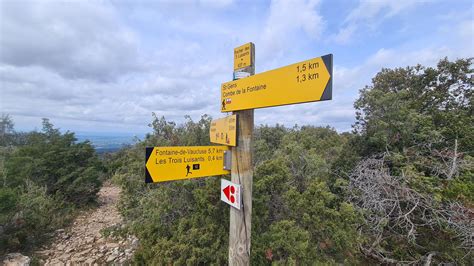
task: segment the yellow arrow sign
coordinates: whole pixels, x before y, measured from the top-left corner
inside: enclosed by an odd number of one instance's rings
[[[237,120],[237,115],[232,115],[227,117],[215,120],[212,121],[210,127],[210,142],[220,144],[231,146],[236,146],[236,142]]]
[[[225,83],[221,85],[221,112],[225,112],[266,107],[292,104],[317,101],[330,100],[332,96],[332,54],[304,61],[241,79]]]
[[[186,179],[209,176],[229,174],[231,172],[223,169],[224,163],[224,152],[230,149],[226,146],[185,146],[181,147],[146,147],[146,175],[145,182],[148,183]]]

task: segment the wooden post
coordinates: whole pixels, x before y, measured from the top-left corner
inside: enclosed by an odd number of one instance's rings
[[[251,232],[252,200],[253,170],[252,159],[253,139],[254,117],[254,109],[238,111],[234,112],[237,116],[237,137],[238,139],[237,146],[232,148],[231,182],[241,185],[241,192],[242,204],[241,211],[230,207],[229,247],[229,265],[250,265],[250,259]],[[251,42],[251,47],[252,65],[239,72],[246,72],[251,75],[255,75],[255,51],[254,44]],[[234,71],[234,78],[236,77]]]

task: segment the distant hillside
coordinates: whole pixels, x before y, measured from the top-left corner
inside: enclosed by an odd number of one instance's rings
[[[124,147],[125,146],[133,144],[136,136],[130,135],[121,135],[117,136],[115,135],[101,135],[92,133],[88,134],[86,133],[82,133],[76,135],[78,142],[82,142],[88,140],[92,143],[93,146],[97,153],[101,153],[114,152]],[[142,138],[139,135],[138,138]]]

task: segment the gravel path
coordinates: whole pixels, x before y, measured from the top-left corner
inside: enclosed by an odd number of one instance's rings
[[[55,237],[51,245],[37,252],[37,255],[42,258],[42,264],[47,265],[95,265],[112,264],[116,265],[125,264],[131,257],[138,244],[138,240],[134,236],[129,236],[125,239],[108,237],[107,239],[100,234],[101,230],[112,226],[121,226],[122,218],[116,207],[121,192],[120,188],[107,182],[98,193],[99,207],[95,209],[85,212],[78,216],[70,228],[57,230]]]

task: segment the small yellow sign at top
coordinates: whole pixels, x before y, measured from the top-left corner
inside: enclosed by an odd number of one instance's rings
[[[211,121],[210,132],[210,142],[220,144],[231,146],[236,146],[237,119],[237,115],[232,115],[227,117]]]
[[[234,70],[236,70],[244,68],[253,65],[252,58],[254,47],[253,43],[249,42],[250,43],[245,44],[234,49]]]

